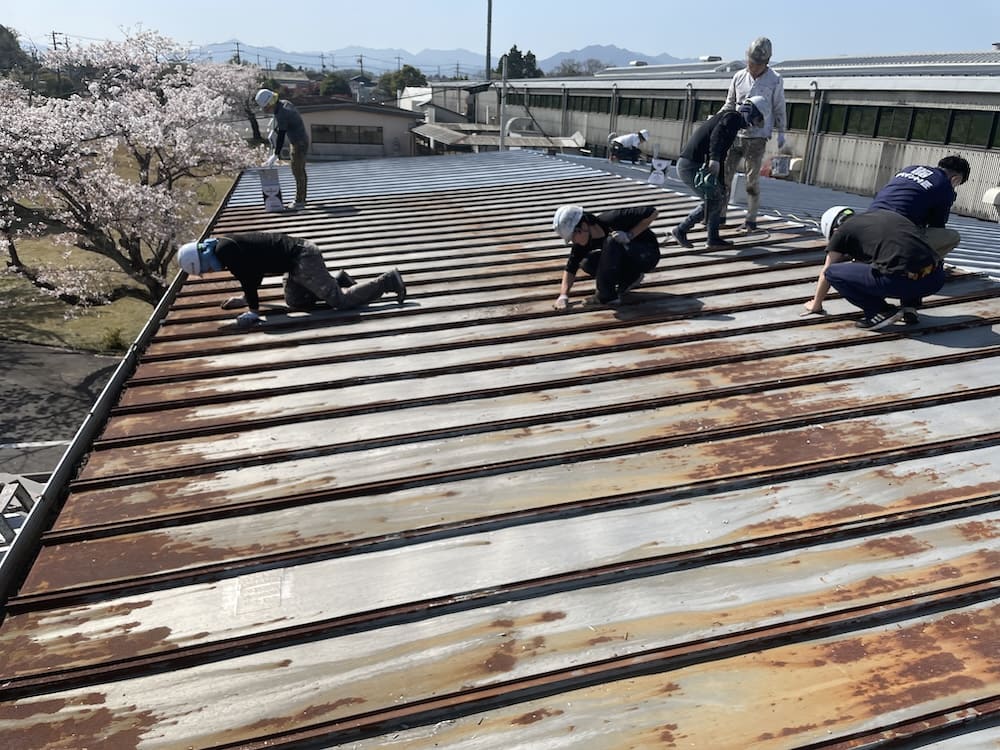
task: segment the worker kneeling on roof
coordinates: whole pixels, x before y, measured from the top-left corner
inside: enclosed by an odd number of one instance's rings
[[[226,235],[187,243],[179,249],[177,259],[181,268],[191,276],[227,270],[239,281],[243,294],[222,302],[223,309],[249,308],[236,318],[238,326],[248,328],[260,323],[259,290],[265,276],[284,274],[284,295],[287,306],[294,310],[309,310],[319,301],[325,302],[333,309],[354,309],[376,300],[388,292],[395,292],[400,305],[405,299],[406,288],[399,271],[395,269],[366,282],[356,283],[345,270],[329,273],[319,247],[311,241],[279,233],[258,232]]]

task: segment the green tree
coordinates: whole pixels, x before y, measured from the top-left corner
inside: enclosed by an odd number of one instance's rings
[[[0,72],[6,73],[15,69],[26,70],[32,66],[32,60],[26,52],[20,46],[16,33],[4,26],[0,25]]]
[[[544,77],[544,72],[540,70],[537,66],[535,55],[529,50],[527,53],[522,54],[518,49],[516,45],[513,45],[510,51],[506,56],[507,60],[507,78],[512,79],[535,78]],[[503,58],[498,65],[496,72],[501,75],[503,74]]]
[[[320,83],[320,94],[324,96],[347,95],[351,95],[351,89],[349,79],[344,74],[336,72],[331,72],[326,75]]]
[[[399,91],[408,86],[421,87],[427,85],[427,78],[419,69],[407,64],[397,71],[384,73],[378,80],[377,88],[389,95],[394,95]]]

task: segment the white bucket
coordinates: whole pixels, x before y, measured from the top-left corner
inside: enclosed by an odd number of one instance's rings
[[[277,168],[273,167],[269,168],[259,168],[256,170],[260,180],[261,188],[265,209],[270,212],[283,212],[284,208]]]

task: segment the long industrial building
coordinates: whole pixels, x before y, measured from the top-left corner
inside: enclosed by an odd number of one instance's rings
[[[881,57],[774,61],[771,67],[783,77],[787,105],[788,147],[802,165],[796,179],[809,184],[871,196],[901,165],[935,163],[945,153],[961,153],[972,165],[970,187],[955,205],[960,214],[996,221],[995,209],[979,200],[983,193],[1000,185],[1000,49],[980,52]],[[632,66],[607,69],[593,77],[523,79],[461,87],[437,85],[435,101],[466,113],[477,123],[505,128],[564,139],[580,132],[592,154],[603,155],[609,134],[650,130],[650,142],[662,158],[675,159],[694,126],[723,106],[731,77],[745,62],[715,60],[690,64]],[[773,139],[769,154],[777,154]]]

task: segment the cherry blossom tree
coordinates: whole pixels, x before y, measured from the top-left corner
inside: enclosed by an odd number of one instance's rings
[[[165,291],[169,267],[177,246],[197,234],[197,188],[221,175],[232,175],[263,158],[260,149],[250,147],[235,127],[258,75],[256,69],[235,65],[191,62],[172,40],[152,32],[139,32],[120,42],[107,42],[52,52],[46,62],[83,82],[86,88],[65,99],[31,96],[14,81],[0,79],[0,96],[6,105],[0,109],[0,252],[7,250],[9,268],[71,303],[96,304],[130,295],[154,304]],[[55,241],[100,255],[113,263],[132,283],[108,284],[109,275],[26,267],[17,254],[16,241],[44,233]]]

